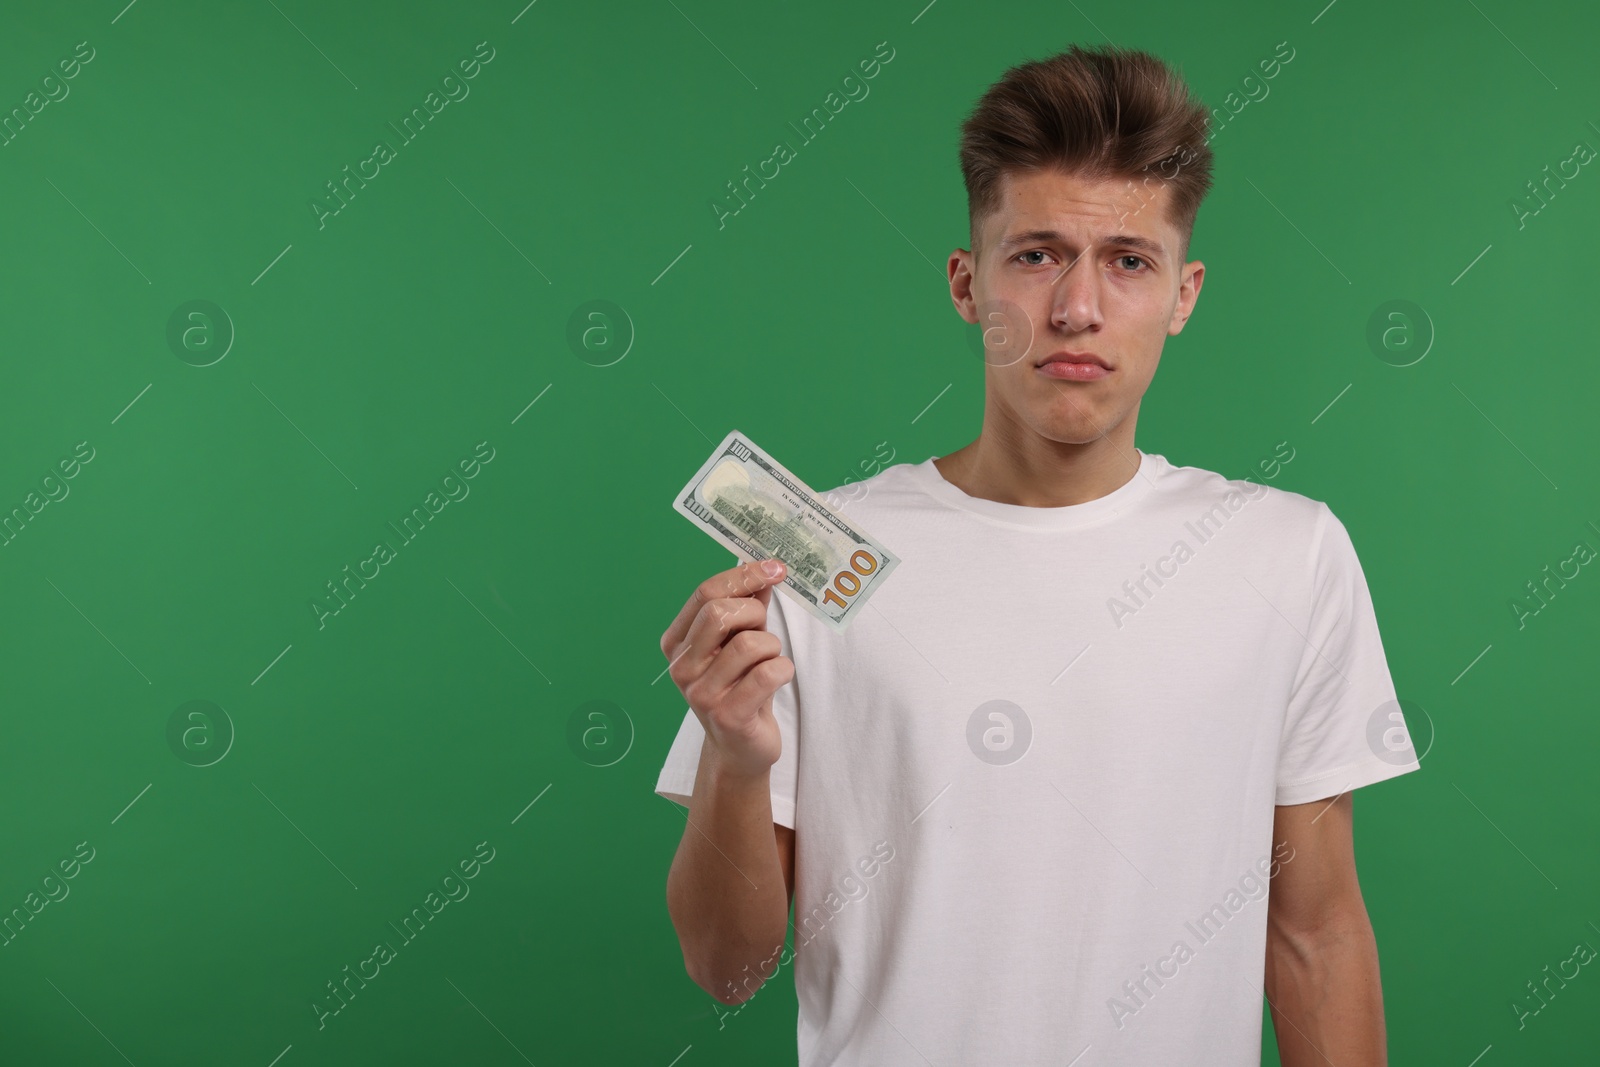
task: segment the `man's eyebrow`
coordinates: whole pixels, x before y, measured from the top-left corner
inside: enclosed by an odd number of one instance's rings
[[[1115,234],[1102,237],[1098,243],[1103,246],[1119,246],[1137,249],[1159,259],[1164,253],[1164,248],[1156,241],[1139,235],[1127,234]],[[1001,242],[1000,249],[1006,249],[1026,244],[1045,242],[1063,242],[1067,239],[1057,231],[1045,229],[1039,229],[1014,234]]]

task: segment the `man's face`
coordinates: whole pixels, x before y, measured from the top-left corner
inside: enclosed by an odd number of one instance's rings
[[[1195,303],[1203,279],[1203,263],[1179,263],[1181,236],[1166,218],[1169,190],[1162,181],[1088,181],[1052,169],[1006,173],[998,209],[980,221],[977,255],[958,248],[948,263],[953,301],[965,321],[980,324],[985,332],[987,415],[1005,420],[1008,431],[1029,431],[1056,442],[1085,444],[1107,436],[1122,449],[1131,449],[1138,406],[1155,373],[1166,337],[1180,332]],[[1045,362],[1064,353],[1099,356],[1110,370],[1068,369]]]

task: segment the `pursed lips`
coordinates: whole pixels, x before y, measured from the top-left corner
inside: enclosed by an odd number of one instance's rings
[[[1106,360],[1092,353],[1060,352],[1046,357],[1036,365],[1036,373],[1059,380],[1070,381],[1090,381],[1102,378],[1111,373],[1113,368]]]

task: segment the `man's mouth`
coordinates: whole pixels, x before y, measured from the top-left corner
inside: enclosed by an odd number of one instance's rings
[[[1060,380],[1075,381],[1090,381],[1105,377],[1112,372],[1112,367],[1106,360],[1092,353],[1079,353],[1063,351],[1045,357],[1036,365],[1036,372],[1044,376]]]

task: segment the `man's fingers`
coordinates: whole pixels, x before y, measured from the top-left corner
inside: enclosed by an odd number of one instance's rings
[[[683,642],[691,625],[702,608],[708,601],[722,597],[745,594],[744,590],[751,589],[760,577],[753,564],[746,563],[710,576],[696,587],[662,637],[663,652],[670,656]]]
[[[757,705],[763,703],[792,678],[794,673],[794,662],[787,657],[779,655],[764,659],[749,667],[729,691],[727,699],[732,706]]]
[[[764,629],[766,610],[754,597],[733,597],[709,601],[697,615],[679,648],[674,651],[672,675],[676,682],[697,677],[706,670],[709,663],[720,657],[726,646],[739,631],[750,629]]]
[[[745,628],[732,635],[713,658],[695,682],[700,691],[698,695],[704,700],[711,701],[724,694],[760,663],[781,656],[780,642],[776,636],[767,631]]]
[[[770,585],[779,580],[784,572],[780,569],[778,577],[769,577],[761,568],[762,563],[779,561],[758,561],[739,565],[709,577],[695,589],[661,638],[662,653],[672,660],[680,651],[692,626],[706,604],[714,599],[750,596],[770,598]],[[768,600],[761,600],[764,607]]]

